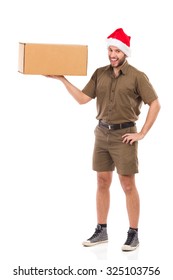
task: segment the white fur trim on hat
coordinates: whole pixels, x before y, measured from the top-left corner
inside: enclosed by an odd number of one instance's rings
[[[115,46],[121,50],[123,52],[129,57],[131,54],[131,52],[130,47],[129,47],[121,41],[113,38],[109,38],[108,40],[107,38],[107,47],[111,46]]]

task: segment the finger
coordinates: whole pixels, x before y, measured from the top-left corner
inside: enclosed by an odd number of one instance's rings
[[[124,134],[122,137],[122,138],[127,137],[130,135],[128,134]]]
[[[127,143],[126,144],[131,140],[127,138],[129,137],[127,137],[123,139],[123,143]]]
[[[122,141],[124,144],[127,140],[127,138],[125,136]]]

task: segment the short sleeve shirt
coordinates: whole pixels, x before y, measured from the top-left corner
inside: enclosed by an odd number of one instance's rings
[[[109,123],[121,123],[131,121],[135,122],[138,118],[140,111],[142,103],[148,104],[158,98],[158,97],[146,74],[140,71],[126,62],[122,67],[120,71],[120,75],[116,78],[114,75],[113,69],[111,65],[104,66],[99,68],[95,71],[87,85],[86,85],[82,91],[87,95],[92,98],[96,98],[97,112],[96,118],[99,120],[103,120]]]

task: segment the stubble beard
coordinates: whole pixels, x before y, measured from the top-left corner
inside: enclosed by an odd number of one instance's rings
[[[118,62],[115,66],[112,62],[111,65],[113,68],[117,68],[121,67],[124,63],[125,62],[125,58],[121,59],[122,60],[118,59],[117,62]]]

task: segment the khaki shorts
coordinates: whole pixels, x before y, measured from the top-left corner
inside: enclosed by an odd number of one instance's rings
[[[109,171],[114,171],[116,167],[116,169],[118,174],[123,175],[130,175],[138,173],[138,142],[134,142],[132,145],[128,144],[122,143],[122,136],[126,133],[136,133],[136,126],[122,129],[115,130],[111,130],[97,126],[95,129],[95,144],[93,154],[93,170],[100,172]]]

